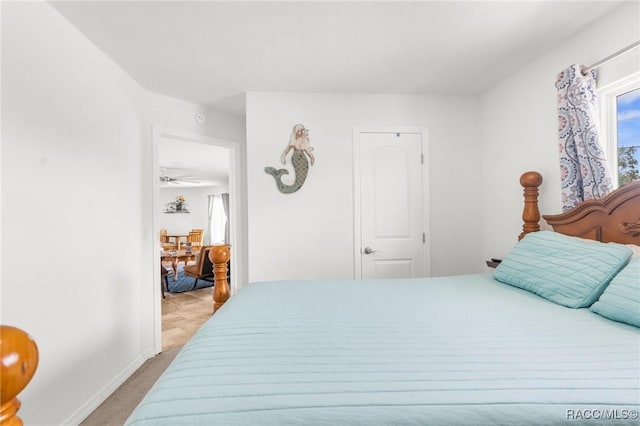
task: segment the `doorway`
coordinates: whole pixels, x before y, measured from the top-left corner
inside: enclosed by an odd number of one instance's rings
[[[154,348],[157,354],[162,350],[162,294],[160,271],[160,254],[161,247],[159,238],[160,230],[166,223],[179,223],[177,231],[183,232],[195,228],[206,228],[206,226],[193,226],[197,223],[208,223],[207,200],[205,194],[216,180],[216,173],[208,173],[208,168],[217,169],[228,169],[221,174],[227,174],[226,191],[229,195],[229,243],[235,250],[231,259],[230,284],[232,295],[236,290],[241,279],[237,265],[241,262],[241,252],[239,245],[240,210],[239,153],[239,145],[234,142],[171,130],[153,128],[153,183],[154,285]],[[163,191],[173,194],[178,187],[180,195],[191,193],[194,197],[191,203],[188,196],[181,212],[186,211],[190,214],[178,214],[170,202],[167,209],[162,208],[166,203],[166,194],[162,195],[161,187],[169,188]],[[196,203],[195,194],[199,194]],[[205,244],[208,237],[205,232]],[[217,188],[224,187],[220,183]]]
[[[428,230],[428,178],[427,133],[424,129],[388,128],[384,129],[354,129],[354,277],[359,278],[411,278],[430,276]]]

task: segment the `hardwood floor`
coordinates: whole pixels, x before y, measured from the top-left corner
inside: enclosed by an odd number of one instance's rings
[[[162,351],[180,346],[187,342],[205,321],[211,317],[213,309],[212,291],[212,287],[197,290],[173,294],[165,292],[166,296],[162,301]]]

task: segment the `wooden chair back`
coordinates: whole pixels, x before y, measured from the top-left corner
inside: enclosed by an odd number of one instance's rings
[[[209,257],[209,252],[213,246],[203,246],[198,255],[197,260],[195,264],[186,265],[183,270],[184,274],[189,277],[195,278],[196,280],[201,279],[207,279],[211,281],[213,277],[213,264]],[[195,289],[195,283],[194,286]]]
[[[191,243],[192,247],[202,247],[203,243],[204,231],[203,229],[192,229],[187,237],[187,243]]]
[[[212,247],[210,246],[204,246],[200,252],[198,259],[198,273],[202,276],[206,276],[213,275],[213,266],[214,266],[209,257],[209,252]]]
[[[160,240],[163,250],[167,251],[172,250],[177,250],[178,248],[177,244],[173,243],[170,243],[169,238],[167,234],[167,230],[165,229],[161,229],[160,232]]]

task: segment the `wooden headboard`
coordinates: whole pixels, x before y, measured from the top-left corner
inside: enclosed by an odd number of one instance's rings
[[[601,199],[586,200],[569,211],[559,214],[542,216],[555,231],[568,235],[605,242],[611,242],[640,245],[640,180],[622,186]],[[524,188],[525,205],[523,213],[523,219],[524,223],[521,238],[529,232],[540,230],[539,223],[540,215],[537,202],[538,187],[542,182],[542,176],[536,172],[525,172],[519,180]]]

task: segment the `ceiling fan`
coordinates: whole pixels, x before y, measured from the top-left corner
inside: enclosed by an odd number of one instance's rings
[[[182,176],[174,177],[166,174],[162,174],[160,177],[160,181],[164,183],[176,184],[187,183],[200,183],[200,181],[190,179],[190,176],[186,176],[180,177]]]

